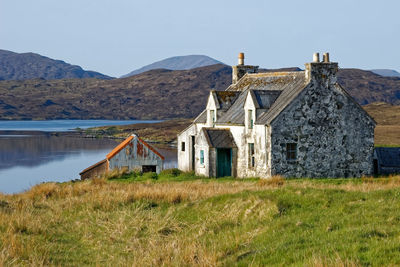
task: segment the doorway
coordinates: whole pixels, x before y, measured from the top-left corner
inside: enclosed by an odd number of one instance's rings
[[[217,177],[233,176],[232,175],[232,149],[230,148],[217,148]]]

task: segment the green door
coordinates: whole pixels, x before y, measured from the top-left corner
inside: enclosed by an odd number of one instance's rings
[[[231,176],[232,156],[232,151],[231,149],[223,148],[218,148],[217,151],[217,177]]]

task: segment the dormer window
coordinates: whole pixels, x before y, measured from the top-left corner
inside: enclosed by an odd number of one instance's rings
[[[253,110],[249,109],[248,112],[248,129],[253,129],[254,122],[253,119]]]
[[[215,127],[216,118],[215,117],[215,112],[214,110],[210,110],[210,120],[212,127]]]

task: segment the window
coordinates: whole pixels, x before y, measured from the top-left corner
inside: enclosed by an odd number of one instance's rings
[[[204,150],[200,150],[200,164],[203,165],[204,165]]]
[[[213,128],[215,125],[215,111],[214,110],[210,110],[210,119],[212,123]]]
[[[254,147],[254,143],[249,143],[248,145],[249,161],[249,167],[252,167],[252,169],[255,165],[255,158],[254,153],[255,155]]]
[[[287,143],[286,146],[286,159],[289,161],[296,161],[297,157],[297,143]]]
[[[181,142],[181,151],[185,151],[185,142]]]
[[[249,129],[253,129],[253,112],[252,110],[248,110],[248,127]]]

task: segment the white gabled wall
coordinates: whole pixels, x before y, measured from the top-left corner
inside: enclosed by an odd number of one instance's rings
[[[211,111],[215,112],[214,113],[214,118],[216,122],[217,118],[217,98],[216,100],[212,91],[211,91],[209,96],[206,108],[207,112],[207,123],[206,123],[208,127],[212,127],[214,126],[213,121],[211,116],[212,112]]]
[[[253,127],[254,129],[254,124],[256,117],[256,107],[252,97],[251,98],[250,90],[247,94],[246,100],[244,105],[245,115],[245,120],[246,132],[249,132],[253,129],[250,129],[250,126],[251,122],[250,117],[253,121]],[[249,116],[250,114],[248,113],[251,113],[251,116]]]

